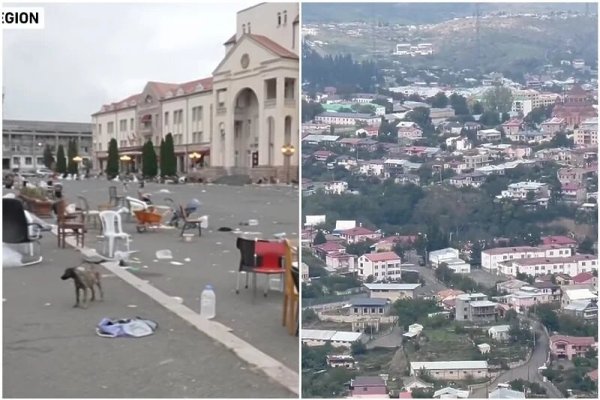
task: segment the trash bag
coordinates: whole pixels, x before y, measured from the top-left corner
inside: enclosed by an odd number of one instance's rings
[[[137,338],[151,335],[156,331],[158,324],[151,320],[136,317],[131,319],[115,319],[103,318],[98,325],[96,329],[96,332],[99,336],[112,338],[121,337],[133,337]]]

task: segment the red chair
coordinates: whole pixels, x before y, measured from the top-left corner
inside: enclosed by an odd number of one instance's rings
[[[286,245],[284,241],[276,240],[278,241],[238,238],[236,246],[240,251],[240,264],[237,279],[236,294],[239,294],[240,282],[240,276],[242,272],[246,272],[246,283],[245,288],[248,288],[248,278],[249,274],[253,274],[253,294],[256,295],[256,285],[257,275],[262,274],[268,276],[278,274],[282,277],[285,272],[285,263]],[[268,283],[265,285],[264,296],[267,296],[269,287]]]

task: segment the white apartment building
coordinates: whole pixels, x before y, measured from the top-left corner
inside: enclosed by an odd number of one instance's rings
[[[434,267],[438,267],[442,263],[455,259],[459,258],[459,250],[452,248],[445,248],[443,249],[437,250],[429,252],[429,261]]]
[[[494,273],[498,273],[499,263],[515,260],[531,258],[544,258],[569,257],[573,255],[571,247],[559,245],[541,245],[536,247],[528,246],[523,246],[499,248],[488,249],[481,252],[481,264],[482,268]]]
[[[284,176],[291,166],[296,174],[299,151],[290,157],[283,156],[282,149],[285,144],[299,148],[299,131],[298,99],[299,95],[299,7],[297,3],[262,3],[237,12],[236,33],[225,42],[225,56],[210,77],[182,83],[148,82],[140,93],[132,95],[123,100],[102,106],[100,110],[92,115],[93,139],[96,167],[104,170],[109,140],[116,138],[120,153],[130,155],[134,166],[140,165],[142,145],[150,139],[156,147],[168,133],[173,133],[178,172],[186,172],[196,166],[212,167],[216,174],[240,173],[262,176]],[[195,153],[202,155],[199,163],[190,159],[189,155]]]
[[[363,280],[372,275],[375,281],[390,280],[400,280],[401,276],[401,258],[394,252],[380,252],[378,253],[370,253],[362,255],[358,260],[358,276]]]
[[[539,257],[509,260],[498,264],[498,272],[507,275],[515,276],[519,273],[523,273],[532,276],[550,274],[563,273],[571,276],[575,276],[580,273],[585,272],[591,272],[598,269],[597,258],[591,255],[579,255],[563,257],[554,257],[550,258],[544,257]]]
[[[526,200],[529,193],[532,193],[534,199],[541,198],[541,197],[548,198],[550,195],[550,190],[548,184],[544,183],[536,182],[518,182],[516,183],[509,184],[507,190],[501,192],[500,198],[509,198],[513,199]]]
[[[596,117],[594,118],[590,118],[583,121],[578,128],[574,130],[574,143],[579,146],[586,147],[592,147],[598,145],[598,118]]]
[[[325,183],[323,188],[326,194],[343,194],[348,188],[348,183],[344,181],[331,181],[333,182],[329,182]]]
[[[369,126],[379,126],[381,122],[381,117],[379,116],[362,113],[325,112],[324,112],[314,117],[316,123],[347,126],[355,126],[359,124],[365,124]]]

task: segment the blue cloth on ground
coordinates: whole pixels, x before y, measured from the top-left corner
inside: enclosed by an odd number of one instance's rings
[[[112,338],[119,337],[142,337],[152,335],[157,328],[158,324],[153,321],[136,317],[131,319],[126,319],[112,320],[108,318],[103,318],[98,325],[96,331],[99,336]]]

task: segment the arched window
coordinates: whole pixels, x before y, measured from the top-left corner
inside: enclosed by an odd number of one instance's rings
[[[244,35],[246,32],[246,25],[244,24],[242,24],[242,29]]]
[[[251,25],[249,21],[247,25],[248,27],[248,34],[251,34]]]
[[[284,11],[283,14],[283,24],[286,25],[287,23],[287,11]]]
[[[277,25],[278,27],[281,26],[282,22],[281,13],[277,13]]]

